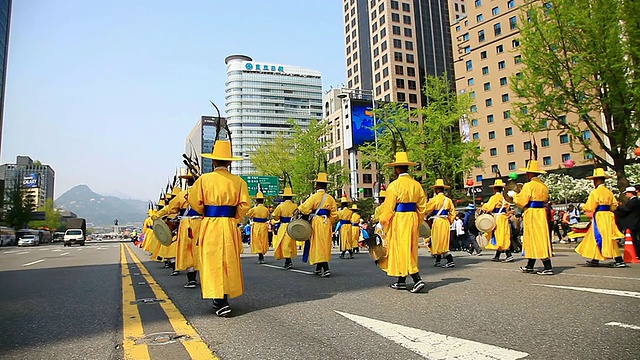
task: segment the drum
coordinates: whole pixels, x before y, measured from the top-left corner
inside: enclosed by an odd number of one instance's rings
[[[476,226],[480,231],[484,232],[488,232],[493,230],[496,226],[496,224],[494,216],[489,214],[484,214],[477,216],[475,222]]]
[[[155,236],[162,245],[166,246],[170,246],[173,241],[173,236],[177,234],[178,222],[170,221],[164,218],[160,219],[156,219],[153,224],[153,231]]]
[[[310,224],[308,221],[301,219],[291,220],[286,229],[289,236],[293,239],[297,241],[305,241],[310,239],[312,229]]]
[[[368,250],[371,257],[374,261],[378,261],[388,256],[386,247],[380,235],[376,234],[368,239]]]
[[[431,228],[428,223],[423,221],[419,228],[419,236],[423,238],[429,238],[431,234]]]

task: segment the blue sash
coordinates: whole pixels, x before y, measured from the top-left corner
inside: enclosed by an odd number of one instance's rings
[[[415,203],[397,203],[395,209],[396,212],[415,212],[417,209],[417,204]]]
[[[439,216],[438,217],[444,216],[448,216],[449,212],[448,210],[443,210],[441,211],[435,211],[430,215],[433,217]]]
[[[598,247],[600,252],[602,251],[602,245],[603,239],[596,220],[596,213],[600,212],[601,211],[610,211],[611,208],[610,205],[600,205],[596,207],[592,220],[593,225],[594,229],[594,236]]]
[[[262,223],[266,223],[268,220],[265,218],[252,218],[253,222]]]
[[[193,209],[189,209],[189,210],[186,214],[185,216],[190,216],[188,217],[195,216],[200,216],[202,215]]]
[[[280,220],[281,223],[287,223],[291,222],[291,217],[281,217]]]
[[[539,201],[531,200],[533,201],[529,201],[529,203],[525,206],[528,208],[544,208],[545,206],[545,202],[543,201]]]
[[[318,211],[313,214],[320,216],[329,216],[330,214],[330,213],[329,209],[319,209]]]
[[[493,210],[493,213],[505,213],[507,212],[506,208],[497,208]]]
[[[204,217],[235,217],[237,210],[237,206],[229,206],[221,205],[223,206],[209,205],[204,205]]]
[[[349,220],[339,220],[338,224],[340,228],[341,227],[344,225],[348,225],[351,224]]]
[[[359,224],[357,223],[351,223],[352,226],[359,226]]]

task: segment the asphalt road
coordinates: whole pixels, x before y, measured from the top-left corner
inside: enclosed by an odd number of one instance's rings
[[[338,259],[337,252],[330,263],[332,278],[320,278],[309,274],[313,268],[294,259],[295,271],[286,271],[268,253],[266,265],[258,265],[256,255],[243,254],[245,295],[231,300],[234,317],[216,318],[209,301],[201,299],[199,289],[184,289],[185,275],[171,277],[161,263],[150,261],[144,251],[128,245],[130,252],[118,243],[89,243],[84,247],[63,248],[60,243],[33,248],[0,247],[0,359],[120,359],[144,349],[151,359],[213,358],[211,351],[220,359],[304,359],[315,358],[338,359],[518,359],[640,359],[640,316],[637,309],[640,302],[640,263],[624,269],[582,267],[583,260],[576,254],[559,248],[553,260],[556,276],[542,276],[520,273],[517,269],[524,261],[505,264],[491,262],[489,254],[478,257],[456,253],[456,267],[449,269],[434,268],[432,259],[423,248],[420,252],[421,275],[428,285],[423,293],[415,294],[390,289],[388,285],[394,281],[377,268],[366,253],[357,254],[355,259]],[[162,301],[135,302],[155,298]]]

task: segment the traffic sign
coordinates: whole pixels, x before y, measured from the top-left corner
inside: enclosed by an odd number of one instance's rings
[[[244,181],[248,184],[249,195],[254,197],[257,193],[258,189],[258,183],[260,183],[264,196],[277,196],[279,193],[279,178],[276,176],[241,176]]]

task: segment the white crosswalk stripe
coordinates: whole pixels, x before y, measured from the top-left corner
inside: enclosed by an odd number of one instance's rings
[[[552,285],[544,284],[531,284],[533,285],[554,288],[572,290],[588,292],[595,293],[620,296],[636,298],[640,298],[640,292],[625,291],[617,290],[604,289],[592,288],[576,287],[568,286]]]

